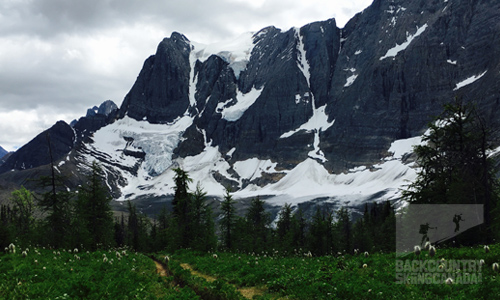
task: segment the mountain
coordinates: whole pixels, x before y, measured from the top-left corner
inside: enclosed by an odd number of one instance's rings
[[[0,159],[5,156],[8,152],[7,150],[6,150],[0,146]]]
[[[356,206],[368,201],[398,200],[400,187],[415,178],[410,146],[420,143],[420,137],[433,117],[441,112],[443,105],[456,97],[475,102],[490,126],[499,129],[500,41],[500,5],[497,1],[376,0],[367,9],[359,13],[342,28],[337,27],[334,19],[313,23],[284,31],[271,26],[254,33],[245,34],[232,43],[203,45],[191,41],[178,32],[160,42],[155,54],[147,58],[136,81],[118,109],[105,116],[92,109],[71,127],[60,125],[68,130],[63,135],[59,170],[72,167],[85,173],[86,165],[97,159],[106,171],[107,183],[117,199],[131,199],[150,203],[167,200],[173,191],[173,168],[181,167],[212,196],[222,196],[225,186],[232,187],[235,198],[266,197],[269,205],[279,206],[286,202],[301,205],[319,204]],[[9,159],[0,171],[35,167],[48,162],[42,158],[28,155]],[[75,130],[74,138],[69,137],[69,128]]]

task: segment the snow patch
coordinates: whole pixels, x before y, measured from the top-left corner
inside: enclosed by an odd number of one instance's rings
[[[237,150],[236,149],[234,146],[233,148],[229,150],[226,154],[227,156],[232,157],[233,153]]]
[[[252,180],[260,177],[262,172],[269,173],[275,173],[276,171],[275,169],[278,163],[274,163],[270,160],[260,160],[256,158],[252,158],[244,161],[239,161],[233,164],[233,168],[242,178]]]
[[[303,41],[303,37],[301,36],[298,28],[294,28],[295,32],[295,35],[298,41],[297,48],[298,52],[299,50],[297,64],[299,69],[300,69],[307,81],[308,87],[310,87],[310,67],[306,57],[306,53]]]
[[[455,61],[453,61],[449,59],[448,58],[447,63],[454,65],[458,64],[457,63],[456,59]]]
[[[309,120],[298,128],[282,134],[279,138],[287,138],[300,131],[305,130],[309,132],[316,130],[317,131],[324,131],[333,125],[334,121],[328,123],[328,116],[325,112],[326,104],[319,108],[313,110],[313,114]]]
[[[478,75],[475,75],[468,78],[456,84],[456,87],[452,90],[455,91],[476,81],[482,77],[488,72],[486,71],[484,71],[484,72]]]
[[[398,44],[394,47],[388,50],[386,54],[378,60],[383,60],[389,57],[394,57],[400,52],[406,49],[415,38],[419,36],[427,29],[428,25],[424,24],[422,27],[418,27],[416,33],[413,35],[408,35],[408,32],[407,34],[407,38],[405,42],[400,45]]]
[[[217,147],[210,146],[206,146],[203,152],[197,155],[185,157],[184,159],[176,159],[176,164],[184,170],[188,172],[188,175],[193,179],[194,187],[199,181],[204,191],[205,191],[210,195],[223,195],[225,191],[224,185],[216,181],[213,175],[217,173],[227,178],[233,177],[227,172],[231,167],[227,161],[225,160]],[[164,177],[164,181],[170,181],[172,186],[173,187],[173,173],[169,176],[168,172]],[[173,188],[170,190],[173,194]]]
[[[227,107],[225,106],[234,101],[231,99],[223,103],[219,103],[217,106],[216,111],[222,114],[222,118],[228,121],[237,121],[251,105],[253,105],[260,95],[263,89],[264,88],[258,89],[254,87],[251,91],[245,94],[238,90],[236,98],[236,104]]]
[[[346,84],[345,82],[344,87],[348,87],[352,85],[358,76],[358,74],[354,74],[350,76],[346,79]]]
[[[229,67],[233,69],[236,78],[239,78],[240,73],[245,69],[250,58],[250,56],[254,46],[253,39],[254,41],[254,32],[248,32],[231,41],[210,44],[208,45],[192,42],[191,43],[193,48],[192,53],[194,59],[203,62],[212,55],[216,55],[220,57],[224,60],[229,63]]]
[[[393,159],[401,159],[405,154],[412,153],[413,151],[413,147],[417,145],[421,145],[422,143],[422,137],[420,136],[416,136],[418,137],[414,137],[406,139],[397,140],[392,143],[388,151],[389,152],[393,153],[392,158]]]
[[[267,202],[273,205],[281,205],[288,203],[293,205],[316,198],[327,198],[327,202],[332,202],[340,200],[351,204],[362,203],[369,200],[374,194],[385,192],[384,199],[390,200],[400,198],[400,187],[417,177],[415,170],[397,160],[387,161],[374,166],[370,169],[360,168],[353,172],[338,174],[331,174],[316,160],[308,158],[289,171],[280,181],[261,188],[254,185],[249,185],[244,189],[234,193],[235,198],[241,198],[254,197],[258,195],[276,195]]]

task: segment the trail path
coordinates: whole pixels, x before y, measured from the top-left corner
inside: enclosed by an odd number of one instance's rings
[[[263,295],[263,294],[265,290],[264,288],[254,287],[241,287],[239,288],[235,286],[235,287],[242,295],[244,297],[248,299],[252,299],[254,295]],[[193,269],[190,265],[186,263],[179,264],[183,269],[188,270],[194,275],[203,278],[209,282],[213,282],[213,281],[217,280],[217,278],[206,274],[201,273]]]
[[[211,282],[215,281],[217,278],[214,277],[206,274],[201,273],[193,269],[189,264],[185,263],[181,263],[180,265],[183,269],[188,270],[194,275],[200,277],[204,278],[206,281]]]
[[[155,260],[153,260],[156,266],[156,268],[157,274],[158,274],[163,277],[168,276],[168,272],[167,271],[162,264]]]

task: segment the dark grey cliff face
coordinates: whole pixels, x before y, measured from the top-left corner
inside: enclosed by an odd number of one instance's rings
[[[432,116],[439,114],[444,103],[452,101],[456,97],[476,102],[490,123],[497,123],[499,77],[500,15],[500,3],[495,1],[382,1],[377,0],[367,9],[353,18],[342,31],[343,42],[331,87],[331,101],[326,111],[336,123],[323,134],[321,147],[328,159],[327,166],[337,170],[347,167],[366,164],[380,158],[393,140],[405,138],[421,134]],[[477,82],[457,89],[457,84],[473,76],[485,73]],[[356,82],[345,88],[346,78],[357,74]]]
[[[284,32],[273,27],[265,28],[254,35],[254,45],[249,62],[246,67],[237,78],[227,62],[215,55],[202,63],[198,61],[195,66],[195,74],[197,78],[196,111],[200,112],[196,117],[193,126],[206,131],[206,139],[218,145],[223,153],[235,148],[232,160],[240,160],[257,156],[270,158],[283,164],[290,165],[305,159],[313,141],[313,134],[304,132],[285,139],[278,138],[284,133],[295,129],[307,121],[313,114],[313,98],[316,102],[316,106],[325,104],[328,100],[329,89],[340,44],[340,31],[335,25],[334,20],[309,24],[301,29],[294,29]],[[245,94],[258,89],[261,95],[245,112],[238,120],[225,120],[217,106],[222,103],[228,103],[223,107],[230,107],[236,104],[236,95],[238,91]],[[180,156],[193,154],[194,148],[189,146],[196,137],[197,131],[191,130],[186,132],[185,140],[178,148],[192,150],[187,152],[177,151]],[[310,66],[310,79],[305,77],[298,63],[302,54],[299,47],[302,43]],[[198,153],[203,150],[203,145],[198,143]]]
[[[118,112],[118,108],[116,104],[111,100],[105,100],[99,107],[95,106],[94,108],[87,110],[86,116],[82,117],[77,121],[75,120],[70,124],[75,130],[77,138],[77,144],[81,141],[87,141],[88,136],[103,127],[113,122],[117,118]]]
[[[430,120],[441,111],[442,105],[458,96],[467,101],[476,101],[491,123],[497,120],[499,61],[500,4],[494,1],[442,1],[376,0],[369,8],[355,16],[343,29],[337,28],[334,20],[314,23],[284,32],[274,27],[265,28],[254,35],[254,47],[245,69],[236,77],[227,60],[215,55],[203,62],[197,61],[193,67],[196,79],[195,105],[189,103],[189,56],[191,49],[186,38],[177,34],[159,44],[157,54],[147,60],[134,86],[121,107],[121,112],[139,120],[146,118],[151,122],[170,122],[188,110],[195,118],[192,130],[186,131],[183,141],[175,152],[179,156],[193,155],[202,151],[201,133],[224,153],[234,148],[233,161],[254,157],[269,158],[287,168],[305,159],[312,148],[315,131],[302,130],[286,138],[279,138],[282,134],[298,128],[312,117],[313,109],[326,105],[326,114],[333,125],[320,133],[320,147],[326,159],[325,166],[332,171],[338,172],[355,166],[371,164],[383,157],[392,141],[421,134]],[[253,90],[262,90],[257,100],[236,120],[226,120],[217,108],[235,105],[238,92],[247,93]],[[457,84],[468,78],[484,74],[481,80],[457,89]],[[302,64],[301,56],[305,52],[308,70]]]
[[[0,174],[14,170],[25,170],[32,169],[49,164],[51,161],[56,162],[68,155],[72,150],[80,148],[83,143],[92,141],[89,138],[94,132],[111,123],[117,118],[118,108],[112,100],[107,100],[99,106],[88,110],[86,116],[74,121],[69,125],[63,121],[58,122],[50,128],[36,136],[34,139],[16,151],[9,154],[2,158],[0,162]]]
[[[134,85],[125,98],[121,108],[121,116],[127,115],[135,119],[140,120],[146,118],[149,122],[156,123],[165,123],[170,122],[185,112],[189,105],[189,80],[190,68],[189,61],[190,45],[186,37],[174,32],[170,38],[166,38],[159,44],[156,54],[147,59]]]
[[[63,121],[59,121],[54,125],[52,127],[41,133],[28,143],[9,156],[6,162],[0,166],[0,174],[12,170],[22,170],[34,168],[45,165],[50,164],[52,159],[54,162],[60,159],[70,151],[73,149],[75,140],[75,132],[68,124]]]

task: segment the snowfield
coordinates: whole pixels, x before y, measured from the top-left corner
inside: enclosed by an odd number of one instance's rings
[[[174,193],[173,168],[179,167],[185,170],[194,181],[189,188],[194,189],[198,181],[209,196],[221,198],[226,188],[214,179],[214,173],[239,183],[240,189],[234,192],[233,197],[237,199],[265,196],[270,205],[296,204],[318,198],[325,198],[329,201],[338,201],[353,204],[376,200],[373,195],[378,195],[384,199],[397,199],[400,195],[400,188],[416,178],[416,170],[412,164],[404,164],[401,160],[404,155],[412,151],[412,146],[421,143],[421,138],[417,137],[393,142],[388,150],[393,154],[372,166],[364,166],[352,169],[345,173],[337,174],[330,174],[322,164],[322,159],[310,157],[289,170],[277,170],[277,163],[270,160],[263,160],[256,158],[236,162],[232,165],[226,160],[229,156],[223,155],[218,149],[205,140],[205,149],[198,155],[173,159],[172,154],[184,131],[192,122],[192,117],[185,116],[170,124],[150,124],[146,121],[137,121],[127,117],[101,129],[94,134],[94,142],[88,146],[92,153],[100,153],[105,159],[105,170],[113,169],[119,173],[125,183],[120,186],[122,196],[117,200],[126,200],[141,196],[162,196]],[[243,180],[251,181],[260,178],[263,173],[272,174],[280,173],[282,177],[279,181],[260,187],[249,183],[243,189]],[[145,156],[141,159],[124,153],[124,150],[144,152]],[[321,129],[324,122],[310,122],[316,125],[310,127]],[[128,170],[137,166],[136,175]],[[86,158],[89,162],[95,158],[89,154]]]

